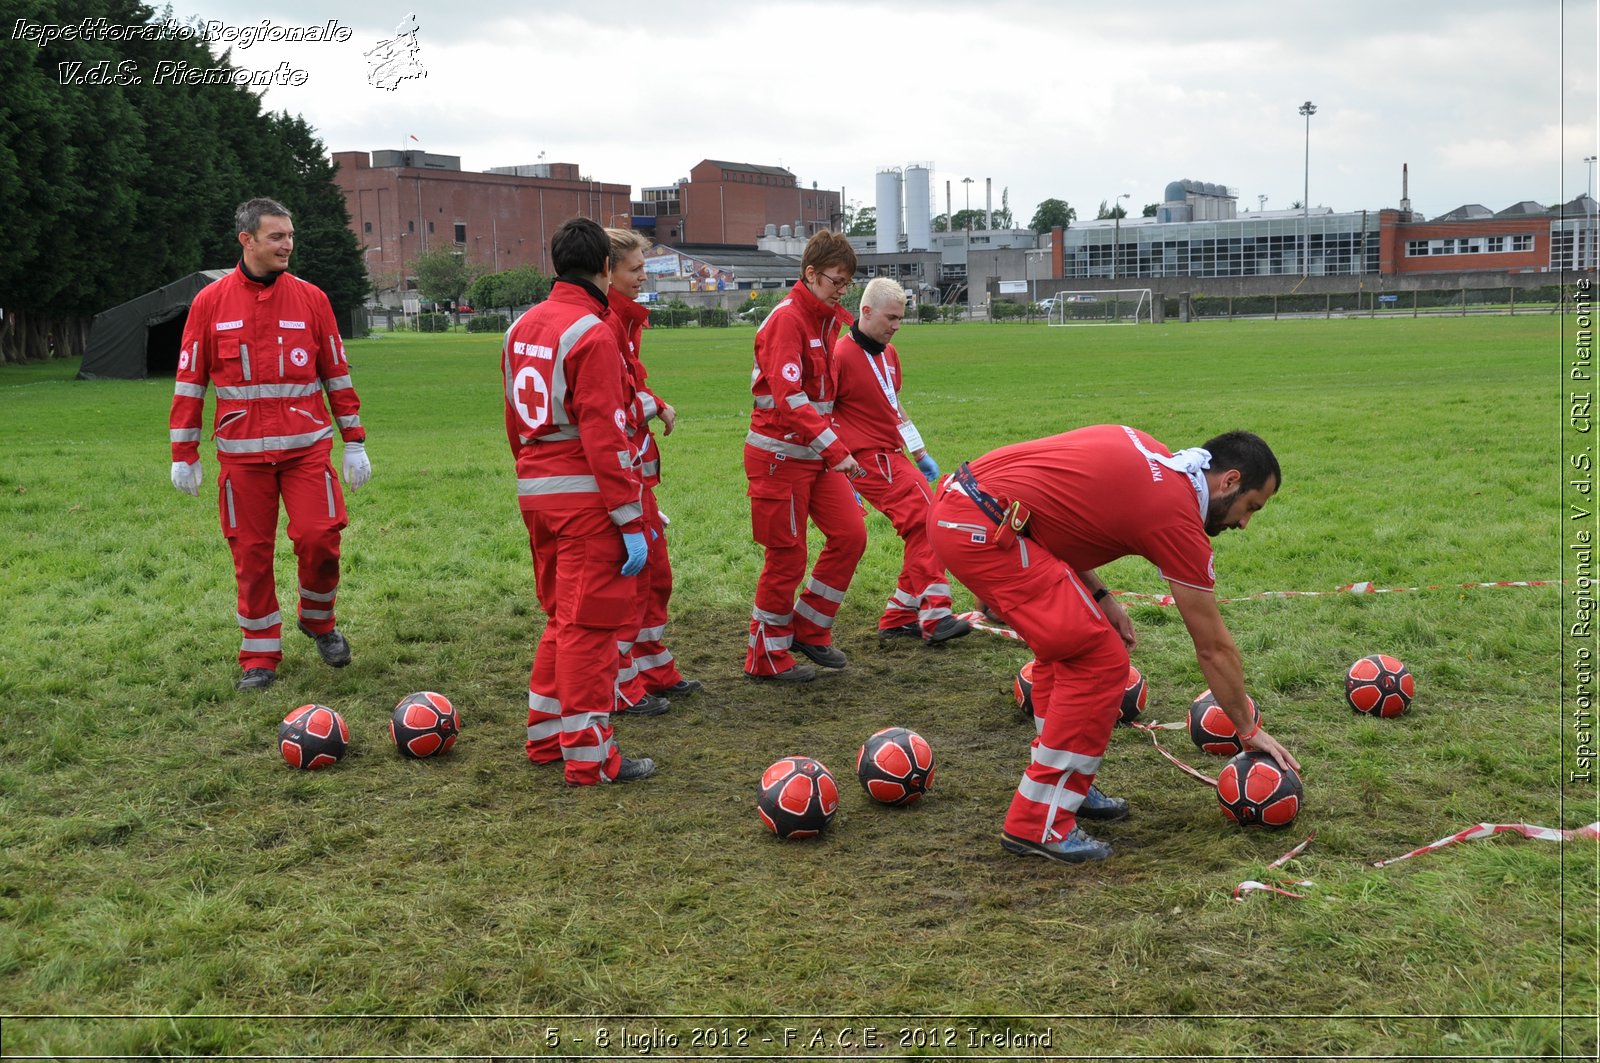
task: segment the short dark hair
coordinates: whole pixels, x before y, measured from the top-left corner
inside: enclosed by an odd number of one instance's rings
[[[1241,473],[1240,490],[1247,492],[1263,487],[1270,477],[1275,483],[1275,490],[1282,485],[1282,475],[1279,463],[1268,444],[1256,434],[1239,429],[1218,435],[1202,445],[1212,456],[1209,468],[1213,471],[1237,470]]]
[[[289,210],[276,200],[263,197],[257,197],[240,204],[235,211],[236,232],[248,233],[254,236],[258,230],[262,216],[277,216],[292,217]]]
[[[607,272],[610,255],[610,242],[604,228],[590,218],[576,217],[563,222],[554,233],[551,239],[552,261],[558,277],[589,277]]]
[[[853,277],[858,265],[856,252],[845,236],[823,229],[811,237],[804,248],[801,266],[802,276],[806,268],[814,268],[818,273],[837,264]]]

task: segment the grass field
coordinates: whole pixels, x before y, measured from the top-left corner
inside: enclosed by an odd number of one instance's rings
[[[1095,830],[1117,850],[1105,864],[1068,869],[1003,854],[996,835],[1032,736],[1010,701],[1022,646],[982,632],[941,648],[877,644],[872,626],[898,566],[898,541],[880,517],[836,629],[851,666],[800,691],[753,686],[739,676],[759,551],[750,541],[741,462],[752,330],[657,330],[646,337],[653,386],[680,409],[679,430],[662,442],[677,589],[668,645],[708,690],[658,719],[618,721],[622,749],[662,763],[651,782],[575,792],[522,757],[528,663],[541,622],[501,419],[497,336],[386,337],[349,344],[376,478],[350,500],[340,612],[356,661],[335,673],[291,630],[279,682],[266,695],[235,693],[234,589],[213,501],[214,455],[199,502],[170,488],[165,424],[172,382],[72,382],[73,363],[1,369],[0,645],[0,1049],[7,1055],[852,1056],[1594,1057],[1597,847],[1496,837],[1376,870],[1370,865],[1484,820],[1573,828],[1597,819],[1594,787],[1564,789],[1560,588],[1459,589],[1465,582],[1559,579],[1564,549],[1560,319],[1516,318],[1218,323],[1071,331],[1006,325],[908,326],[906,403],[944,468],[1003,443],[1108,420],[1136,425],[1177,447],[1241,426],[1272,441],[1286,472],[1282,491],[1247,529],[1218,541],[1219,594],[1330,590],[1362,579],[1419,593],[1241,600],[1223,607],[1270,728],[1306,765],[1307,809],[1290,832],[1249,834],[1226,826],[1212,796],[1127,728],[1114,734],[1100,783],[1133,803],[1131,819]],[[787,752],[818,756],[841,778],[842,811],[819,842],[782,844],[764,832],[752,806],[760,769]],[[941,758],[935,792],[904,811],[871,806],[850,776],[859,742],[891,723],[918,729]],[[1174,610],[1133,604],[1154,720],[1175,720],[1204,684]],[[300,775],[274,753],[275,726],[287,709],[314,700],[340,709],[354,730],[351,754],[334,770]],[[394,702],[419,688],[447,692],[463,713],[463,739],[436,763],[398,759],[384,732]],[[1341,675],[1355,657],[1382,650],[1407,660],[1420,686],[1413,712],[1394,722],[1355,717],[1342,703]],[[1312,831],[1312,846],[1287,869],[1306,899],[1231,893]],[[1111,586],[1145,594],[1166,589],[1142,560],[1103,569]],[[1163,742],[1213,775],[1220,765],[1176,734]],[[280,540],[279,590],[292,589],[293,556]]]

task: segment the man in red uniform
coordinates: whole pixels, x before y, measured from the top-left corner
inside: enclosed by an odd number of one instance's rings
[[[829,364],[838,330],[854,320],[839,304],[854,275],[857,257],[845,236],[823,230],[809,239],[802,257],[801,279],[765,319],[756,334],[752,388],[754,406],[744,451],[754,538],[766,551],[756,591],[744,672],[753,679],[799,683],[816,678],[815,667],[795,663],[794,650],[825,667],[843,668],[846,656],[832,645],[832,624],[866,544],[864,516],[849,483],[862,470],[830,425],[832,403]],[[812,520],[826,540],[798,601],[794,595],[806,573],[806,520]]]
[[[220,464],[219,507],[222,529],[233,556],[237,588],[237,620],[242,632],[239,690],[262,689],[272,684],[281,658],[281,621],[273,565],[280,496],[289,517],[288,532],[298,561],[298,629],[313,639],[325,663],[341,668],[351,661],[350,645],[335,625],[334,603],[340,576],[340,532],[347,524],[345,503],[329,462],[335,420],[344,441],[343,470],[346,483],[355,491],[371,477],[357,397],[329,301],[320,289],[286,272],[295,230],[286,207],[262,197],[240,205],[235,214],[242,260],[233,273],[201,290],[192,303],[184,330],[169,423],[174,487],[197,497],[203,476],[198,453],[207,384],[216,385],[214,434]],[[322,397],[325,391],[333,407],[332,419]]]
[[[614,741],[611,722],[618,665],[617,642],[636,620],[635,576],[645,566],[647,551],[637,454],[628,439],[630,393],[627,366],[606,319],[610,245],[603,228],[589,219],[573,218],[556,229],[550,246],[557,277],[548,300],[526,311],[507,332],[503,350],[505,421],[518,479],[519,506],[529,534],[539,601],[547,617],[530,676],[526,755],[537,764],[563,760],[566,783],[577,786],[644,779],[656,771],[651,758],[623,758]]]
[[[1126,426],[1101,425],[1000,448],[964,466],[942,482],[928,519],[934,548],[952,573],[1007,621],[1037,655],[1032,699],[1045,707],[1031,759],[1005,820],[1001,846],[1012,852],[1070,862],[1107,858],[1112,848],[1077,827],[1077,818],[1112,820],[1127,816],[1127,802],[1104,795],[1093,783],[1119,710],[1134,633],[1127,615],[1094,572],[1099,565],[1134,554],[1152,561],[1169,584],[1211,690],[1249,748],[1265,751],[1287,767],[1299,768],[1291,753],[1265,731],[1246,697],[1241,658],[1216,606],[1211,536],[1245,526],[1281,484],[1281,470],[1267,443],[1249,432],[1230,432],[1175,455],[1149,435]]]
[[[607,292],[611,316],[607,319],[628,364],[634,403],[630,409],[629,435],[638,453],[643,487],[644,523],[648,546],[647,563],[638,580],[638,629],[618,642],[621,659],[618,683],[623,715],[655,716],[670,710],[670,699],[690,696],[705,687],[700,681],[684,679],[664,641],[673,575],[667,550],[666,523],[656,502],[655,488],[660,482],[660,451],[648,422],[653,418],[660,420],[663,435],[670,435],[676,423],[676,409],[651,391],[639,351],[643,329],[648,327],[649,310],[636,301],[646,279],[645,254],[651,241],[633,230],[607,228],[611,251],[610,285]]]
[[[904,321],[905,291],[897,282],[880,276],[866,284],[857,321],[835,347],[831,368],[834,393],[833,419],[840,438],[864,471],[854,484],[856,491],[887,517],[904,542],[903,561],[895,592],[888,600],[879,623],[879,635],[921,638],[930,646],[969,634],[970,623],[952,615],[949,580],[928,542],[927,515],[932,498],[927,483],[939,477],[939,470],[898,398],[902,379],[899,354],[890,342]],[[905,448],[911,448],[916,466],[906,459]]]

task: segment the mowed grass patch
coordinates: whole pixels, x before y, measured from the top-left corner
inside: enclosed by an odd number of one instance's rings
[[[1594,817],[1561,807],[1558,589],[1459,590],[1458,584],[1560,575],[1558,320],[1520,317],[1066,329],[1020,326],[911,326],[900,333],[908,406],[945,469],[1004,443],[1095,422],[1128,422],[1177,447],[1237,426],[1262,432],[1284,462],[1285,488],[1245,531],[1218,541],[1221,596],[1334,588],[1359,580],[1432,592],[1239,601],[1223,607],[1270,728],[1306,763],[1307,812],[1283,835],[1228,829],[1206,788],[1165,763],[1144,734],[1118,729],[1101,780],[1134,803],[1133,818],[1097,830],[1118,852],[1104,865],[1066,869],[1004,855],[995,839],[1032,735],[1011,704],[1011,676],[1029,656],[1019,644],[981,633],[942,648],[878,644],[871,631],[899,564],[898,541],[881,517],[836,629],[851,666],[802,690],[756,686],[739,677],[749,605],[761,555],[751,542],[740,457],[749,408],[750,330],[653,330],[645,338],[652,383],[682,418],[662,444],[677,586],[669,645],[707,691],[659,719],[618,721],[623,749],[659,759],[661,775],[641,785],[574,792],[521,756],[528,663],[541,625],[505,438],[497,336],[387,337],[349,345],[376,475],[350,502],[339,610],[356,662],[332,672],[291,628],[281,680],[266,696],[236,693],[232,573],[217,526],[212,455],[200,501],[171,490],[165,427],[172,382],[73,382],[65,364],[0,370],[5,401],[0,641],[0,999],[11,1014],[178,1014],[178,1020],[12,1020],[0,1035],[8,1053],[352,1053],[366,1051],[562,1054],[511,1015],[807,1014],[1118,1015],[1118,1020],[1005,1020],[1086,1053],[1527,1055],[1594,1052],[1594,1000],[1594,847],[1496,838],[1376,870],[1369,865],[1482,820],[1574,827]],[[820,757],[841,781],[842,812],[819,842],[784,844],[766,835],[752,808],[759,771],[787,752]],[[891,723],[919,730],[941,761],[933,794],[908,810],[873,807],[850,776],[858,744]],[[1130,599],[1156,720],[1176,720],[1204,684],[1176,612]],[[394,702],[418,688],[445,691],[463,712],[464,738],[439,762],[401,761],[384,734]],[[340,709],[355,733],[347,761],[315,776],[292,773],[272,749],[278,719],[311,700]],[[1344,667],[1378,650],[1403,657],[1419,678],[1415,709],[1396,722],[1357,718],[1341,701]],[[1230,894],[1312,830],[1318,837],[1291,869],[1307,900]],[[1164,592],[1150,565],[1127,559],[1105,572],[1119,590]],[[1221,763],[1165,731],[1168,748],[1213,775]],[[755,1054],[778,1054],[771,1021],[752,1023]],[[405,1016],[313,1022],[195,1016]],[[292,590],[293,555],[281,543],[278,585]]]

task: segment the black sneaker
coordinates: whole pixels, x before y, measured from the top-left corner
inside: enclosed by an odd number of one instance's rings
[[[844,654],[832,645],[818,645],[803,643],[797,640],[792,643],[794,649],[807,657],[816,664],[826,668],[841,669],[847,666],[847,659]]]
[[[681,698],[690,696],[704,690],[704,685],[702,681],[687,679],[681,679],[676,683],[658,692],[660,696],[671,698]]]
[[[1082,803],[1076,813],[1076,817],[1104,821],[1114,821],[1126,818],[1129,814],[1129,805],[1125,799],[1110,797],[1093,785],[1091,785]]]
[[[1001,835],[1001,844],[1004,849],[1018,855],[1042,856],[1062,863],[1078,863],[1094,860],[1103,860],[1112,855],[1111,846],[1088,835],[1077,826],[1067,837],[1057,842],[1035,842],[1026,840],[1003,831]]]
[[[899,637],[922,638],[920,626],[916,621],[906,624],[888,628],[880,628],[878,632],[879,638],[895,638]]]
[[[967,620],[949,614],[937,622],[932,632],[925,637],[925,644],[934,645],[962,637],[970,633],[972,629],[971,625]]]
[[[817,672],[815,668],[809,665],[797,664],[787,670],[773,674],[766,674],[744,673],[748,679],[764,682],[791,683],[801,683],[810,682],[816,678]]]
[[[314,641],[321,658],[331,667],[340,668],[350,664],[352,657],[350,645],[343,634],[335,627],[328,632],[321,634],[314,633],[301,621],[297,621],[299,630]]]
[[[621,758],[621,762],[617,775],[610,781],[614,783],[624,783],[642,780],[651,776],[656,772],[656,764],[653,759],[648,757],[630,758],[625,756]]]
[[[637,702],[614,710],[612,715],[617,715],[639,717],[650,717],[662,715],[670,711],[671,705],[670,701],[663,697],[646,694]]]
[[[276,678],[275,670],[263,667],[254,667],[245,670],[236,684],[236,689],[242,691],[264,689],[272,685]]]

